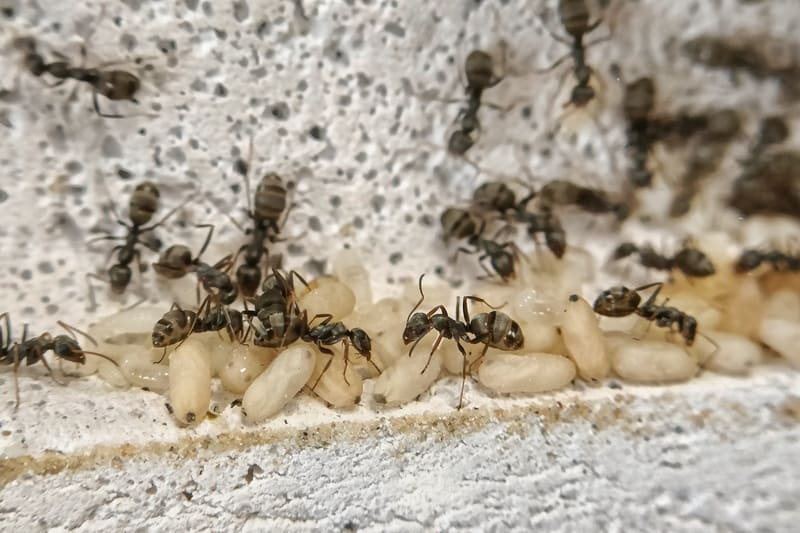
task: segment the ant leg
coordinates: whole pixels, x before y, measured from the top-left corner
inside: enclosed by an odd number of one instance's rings
[[[485,264],[485,260],[490,257],[487,253],[479,257],[478,262],[482,269],[486,272],[486,276],[480,276],[476,279],[482,280],[496,278],[497,276],[496,274],[491,272]]]
[[[652,305],[655,301],[660,291],[664,284],[663,282],[656,282],[648,284],[633,289],[634,292],[639,292],[647,289],[653,287],[658,287],[645,302],[640,306],[643,307],[648,305]]]
[[[91,273],[87,273],[85,276],[87,282],[89,297],[89,301],[90,307],[86,310],[89,312],[95,312],[99,307],[96,301],[94,292],[94,288],[89,279],[96,279],[103,282],[107,284],[110,282],[96,274]]]
[[[466,300],[474,301],[482,303],[486,305],[490,308],[494,310],[500,309],[507,305],[507,302],[505,302],[499,306],[493,306],[486,301],[482,298],[475,296],[470,295],[468,296],[464,296],[464,304],[466,309]]]
[[[311,388],[312,392],[315,389],[322,377],[329,368],[332,363],[335,354],[330,350],[318,344],[317,345],[318,349],[323,353],[330,356],[323,369],[318,377],[315,381]]]
[[[18,379],[18,369],[20,364],[19,351],[19,343],[13,349],[14,358],[13,356],[14,363],[13,370],[14,377],[15,395],[16,402],[15,405],[15,412],[18,408],[20,403],[20,397]],[[25,334],[27,330],[27,324],[26,324],[23,331],[23,338],[22,343],[26,342],[25,341]]]
[[[306,288],[310,290],[310,287],[304,278],[300,274],[293,270],[289,272],[288,277],[289,286],[293,291],[294,287],[292,280],[293,277],[298,279]]]
[[[432,317],[437,311],[441,311],[444,316],[449,316],[445,306],[440,304],[435,307],[427,313],[428,318]]]
[[[465,351],[463,347],[460,343],[458,339],[455,339],[456,344],[462,356],[462,380],[459,399],[459,403],[457,409],[460,410],[463,405],[463,399],[466,379],[467,371],[467,367],[468,359]]]
[[[318,317],[324,319],[315,327],[320,327],[328,324],[333,319],[333,315],[325,313],[323,314],[317,314],[313,317],[307,323],[310,330],[312,324]]]
[[[462,253],[469,255],[472,255],[478,252],[478,249],[475,249],[471,250],[467,248],[463,247],[459,247],[456,252],[453,256],[451,260],[454,264],[457,260],[459,254]]]
[[[197,228],[208,228],[209,230],[208,234],[199,252],[196,256],[198,260],[203,254],[207,248],[210,243],[215,227],[213,224],[198,224],[194,226]]]
[[[428,358],[420,374],[424,374],[430,364],[432,357],[434,353],[438,347],[443,337],[444,336],[440,333],[437,337],[436,341],[434,343]]]
[[[489,344],[486,342],[484,342],[484,347],[482,351],[480,356],[473,361],[469,366],[470,372],[471,373],[473,368],[484,358],[488,350]]]
[[[348,357],[349,353],[349,341],[346,339],[343,340],[344,348],[344,363],[343,378],[348,387],[350,384],[347,378],[346,372],[349,361]]]
[[[58,384],[62,386],[66,386],[66,382],[57,379],[51,367],[44,357],[45,356],[41,356],[41,361],[48,371],[52,379]]]
[[[100,117],[107,118],[127,118],[125,115],[104,113],[100,110],[98,100],[98,92],[95,90],[93,90],[93,106],[95,111]]]

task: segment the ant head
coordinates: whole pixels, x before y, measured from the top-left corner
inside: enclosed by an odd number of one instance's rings
[[[503,181],[490,181],[479,186],[473,193],[473,203],[481,208],[504,212],[515,207],[516,203],[516,198],[514,193]]]
[[[473,146],[475,141],[467,131],[461,130],[456,130],[451,135],[448,141],[447,149],[451,154],[458,155],[463,155]]]
[[[256,292],[261,282],[261,270],[256,266],[251,266],[246,264],[242,264],[237,268],[236,275],[237,285],[244,296],[253,296]]]
[[[782,117],[774,116],[764,118],[761,122],[758,136],[761,143],[766,145],[777,144],[787,139],[789,135],[789,129],[787,124]]]
[[[465,62],[465,72],[468,84],[476,88],[487,88],[491,86],[495,80],[493,60],[491,55],[486,52],[479,50],[472,50],[469,54]]]
[[[152,344],[155,347],[161,348],[169,345],[173,335],[174,329],[172,321],[162,318],[155,325],[151,336]]]
[[[594,312],[604,316],[615,317],[627,316],[632,313],[639,305],[641,301],[641,297],[638,293],[623,286],[616,286],[604,291],[598,296],[593,305]]]
[[[492,266],[499,276],[505,281],[515,276],[514,265],[514,258],[512,254],[502,250],[501,252],[493,255],[490,261]]]
[[[126,265],[116,264],[111,266],[108,272],[111,289],[115,294],[122,294],[125,290],[131,280],[132,274],[130,267]]]
[[[762,263],[763,257],[760,251],[756,250],[745,250],[739,258],[734,267],[734,270],[738,273],[742,273],[751,271],[759,267]]]
[[[431,328],[431,322],[427,315],[422,312],[415,313],[408,319],[402,335],[404,344],[408,344],[419,339],[427,333]]]
[[[675,257],[676,264],[686,275],[697,277],[704,277],[712,275],[716,272],[713,264],[706,254],[699,250],[694,248],[683,248]]]
[[[642,77],[626,85],[625,91],[624,110],[625,117],[629,120],[637,120],[646,119],[655,106],[655,85],[652,79],[648,77]]]
[[[136,226],[141,226],[146,224],[151,220],[153,215],[158,208],[160,194],[156,185],[148,180],[137,185],[129,200],[129,217],[132,223]]]
[[[440,219],[444,232],[445,237],[453,237],[457,239],[464,239],[476,234],[478,228],[474,217],[466,209],[454,208],[451,207],[446,209],[442,214]]]
[[[631,242],[624,242],[617,247],[612,254],[611,259],[613,261],[619,260],[627,257],[639,251],[637,245]]]
[[[170,279],[177,279],[182,277],[188,273],[193,263],[192,255],[190,249],[183,245],[173,245],[163,252],[160,257],[158,262],[153,263],[154,270],[160,275]]]
[[[355,349],[363,356],[368,359],[371,357],[371,340],[368,334],[363,329],[355,328],[350,331],[350,339]]]
[[[580,83],[574,87],[571,93],[570,102],[579,107],[586,106],[595,96],[595,90],[591,86]],[[588,76],[587,81],[588,83]]]
[[[101,92],[111,100],[133,100],[134,96],[141,86],[141,83],[138,77],[128,72],[120,70],[113,70],[104,74],[104,80],[107,86]]]
[[[66,335],[58,335],[53,340],[53,351],[59,358],[76,363],[81,364],[85,364],[85,356],[77,341],[71,337]]]
[[[558,258],[562,258],[567,248],[566,233],[560,228],[545,232],[545,240],[546,244],[552,253]]]

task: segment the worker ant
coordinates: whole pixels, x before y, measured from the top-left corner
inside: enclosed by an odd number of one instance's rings
[[[452,339],[463,357],[462,380],[458,409],[462,407],[467,368],[467,355],[462,343],[484,344],[481,354],[471,365],[474,365],[484,357],[489,347],[505,351],[516,351],[524,345],[524,335],[519,325],[506,314],[498,311],[484,300],[475,296],[457,297],[455,318],[450,317],[444,305],[438,305],[428,312],[415,312],[425,299],[422,287],[424,273],[419,278],[420,299],[409,313],[402,336],[404,344],[412,344],[408,354],[410,358],[417,345],[430,331],[435,330],[438,334],[425,365],[420,373],[425,373],[437,348],[443,338]],[[491,307],[492,311],[478,314],[470,318],[467,301],[479,302]],[[462,312],[464,320],[459,319]]]
[[[455,261],[460,253],[472,254],[481,253],[478,260],[479,264],[489,277],[499,276],[505,281],[514,277],[515,273],[514,263],[516,258],[520,255],[518,247],[511,241],[501,243],[482,237],[487,221],[481,221],[479,225],[468,211],[458,208],[449,208],[441,215],[441,222],[445,231],[445,238],[454,237],[467,240],[467,244],[472,248],[459,247],[453,259]],[[484,263],[485,259],[489,259],[493,272]],[[508,251],[509,247],[512,251]]]
[[[639,246],[631,242],[623,242],[612,253],[611,261],[616,261],[637,254],[639,262],[644,268],[668,271],[677,270],[690,277],[706,277],[715,274],[714,265],[703,252],[690,246],[685,246],[671,257],[660,254],[649,245]]]
[[[776,250],[764,251],[753,249],[744,251],[734,265],[735,272],[740,273],[750,272],[758,268],[763,264],[768,264],[775,272],[796,272],[800,271],[800,257]]]
[[[103,358],[116,365],[116,361],[101,353],[85,350],[78,343],[74,333],[80,333],[96,346],[96,341],[87,334],[61,321],[56,322],[70,334],[53,336],[48,332],[32,338],[27,338],[28,326],[24,325],[21,341],[12,343],[12,337],[9,313],[0,314],[0,320],[5,319],[5,342],[3,346],[3,331],[0,327],[0,365],[13,365],[16,403],[15,409],[19,407],[20,400],[18,380],[18,369],[22,361],[29,366],[41,361],[56,382],[63,385],[64,384],[56,379],[51,367],[44,357],[45,353],[52,350],[55,356],[59,359],[79,364],[85,364],[87,354]]]
[[[94,278],[109,284],[113,293],[122,294],[130,282],[132,275],[130,264],[136,260],[140,272],[145,272],[140,260],[140,252],[136,245],[142,245],[154,252],[158,252],[160,245],[159,241],[155,243],[142,239],[145,235],[162,225],[178,210],[191,200],[190,198],[170,211],[156,223],[149,226],[145,226],[152,218],[159,205],[160,194],[158,188],[153,182],[145,181],[138,184],[131,195],[129,202],[128,216],[130,220],[130,225],[121,219],[112,201],[110,205],[117,222],[127,230],[127,234],[123,237],[114,236],[109,234],[92,239],[87,244],[104,240],[121,240],[125,243],[112,248],[110,255],[117,253],[117,263],[109,267],[107,280],[91,273],[87,274],[87,278]],[[92,286],[89,282],[90,298],[93,310],[97,307],[94,297]]]
[[[207,248],[213,234],[214,226],[210,224],[201,224],[195,226],[210,228],[205,241],[196,257],[192,257],[191,249],[184,245],[175,245],[171,246],[161,254],[158,262],[152,264],[157,273],[169,279],[178,279],[191,272],[195,273],[199,283],[212,298],[215,304],[229,305],[235,301],[238,295],[238,291],[227,272],[232,265],[232,256],[228,255],[212,266],[199,260]],[[198,301],[199,299],[199,286],[198,288]]]
[[[564,29],[571,39],[563,37],[548,30],[556,40],[570,46],[570,53],[565,55],[548,68],[538,71],[540,73],[548,72],[557,67],[567,59],[571,58],[573,62],[572,72],[575,78],[576,84],[573,88],[569,100],[564,104],[564,108],[570,105],[578,107],[584,107],[597,95],[590,83],[594,70],[587,64],[585,54],[588,46],[609,40],[611,35],[600,38],[588,44],[584,44],[584,36],[590,33],[600,25],[602,18],[590,23],[590,14],[585,0],[560,0],[558,6],[559,18]],[[567,74],[564,73],[559,83],[559,90]]]
[[[622,286],[616,286],[601,292],[593,304],[594,311],[601,315],[611,317],[622,317],[635,314],[662,328],[668,328],[672,331],[675,326],[688,347],[694,343],[697,333],[698,324],[696,319],[674,307],[670,307],[665,304],[657,305],[655,301],[664,283],[658,282],[645,285],[632,290]],[[639,292],[652,287],[658,287],[643,304]],[[713,340],[708,339],[712,344],[716,345]]]
[[[98,99],[99,94],[113,101],[125,100],[138,104],[135,94],[139,91],[141,83],[138,77],[127,71],[116,69],[106,69],[102,67],[85,67],[72,65],[58,52],[53,53],[63,59],[48,63],[38,50],[36,41],[29,37],[22,37],[15,40],[15,47],[24,53],[23,66],[34,76],[38,78],[47,73],[58,80],[52,87],[58,86],[71,79],[88,84],[92,89],[92,95],[94,110],[100,116],[106,118],[126,118],[125,114],[105,113],[100,110]],[[85,47],[81,45],[81,53],[84,58],[86,54]]]
[[[277,237],[292,207],[287,204],[288,191],[280,176],[274,173],[265,174],[256,188],[253,206],[251,203],[249,175],[253,154],[253,140],[251,136],[249,151],[248,162],[237,165],[237,170],[243,175],[248,205],[247,214],[254,226],[245,230],[236,224],[244,233],[250,237],[249,242],[240,248],[233,260],[234,264],[239,255],[244,253],[244,262],[236,270],[237,287],[245,297],[252,297],[256,292],[261,282],[262,273],[261,264],[263,257],[269,257],[269,251],[265,245],[266,241],[277,242]]]
[[[656,87],[651,77],[641,77],[625,85],[623,107],[623,113],[626,123],[626,146],[629,156],[628,180],[636,187],[648,187],[652,181],[652,174],[648,167],[648,159],[656,137],[652,114],[655,107]],[[611,66],[613,75],[617,78],[624,81],[619,66],[615,64]]]

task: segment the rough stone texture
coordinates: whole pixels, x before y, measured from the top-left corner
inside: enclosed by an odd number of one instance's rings
[[[588,59],[605,86],[596,126],[582,113],[573,113],[551,139],[572,79],[557,87],[566,66],[544,75],[529,75],[568,51],[546,31],[559,32],[554,1],[452,2],[347,2],[199,2],[0,0],[0,303],[11,314],[17,338],[26,322],[33,332],[54,331],[57,318],[79,326],[136,301],[137,276],[125,297],[115,299],[96,281],[97,307],[89,306],[84,273],[103,271],[110,243],[85,244],[103,231],[118,231],[108,198],[124,218],[129,192],[142,179],[156,179],[162,190],[162,214],[195,193],[197,197],[156,233],[164,243],[185,242],[197,249],[204,237],[192,224],[214,221],[217,238],[205,256],[212,261],[236,250],[245,239],[222,212],[243,222],[244,188],[233,167],[255,135],[253,178],[274,169],[293,181],[296,206],[286,226],[285,265],[315,275],[341,246],[361,247],[380,297],[426,270],[460,284],[481,272],[474,263],[449,264],[441,243],[437,219],[442,205],[467,200],[474,186],[487,177],[441,150],[459,106],[416,97],[456,98],[463,94],[459,72],[468,51],[477,45],[496,52],[502,39],[509,44],[507,80],[486,94],[486,101],[515,107],[505,113],[483,108],[481,138],[469,156],[492,175],[519,176],[523,164],[543,180],[566,177],[618,189],[624,160],[619,84],[608,75],[610,63],[619,62],[628,78],[651,73],[659,85],[659,109],[700,109],[723,102],[745,112],[750,136],[758,116],[782,109],[775,85],[695,67],[678,53],[680,41],[710,30],[728,34],[764,31],[777,38],[795,38],[800,16],[795,0],[694,2],[654,0],[612,3],[613,40],[588,49]],[[424,400],[397,411],[331,412],[308,398],[292,403],[285,416],[257,429],[243,428],[238,409],[227,409],[195,430],[176,429],[163,407],[163,397],[141,391],[115,390],[91,377],[58,387],[34,366],[20,374],[23,405],[14,413],[11,372],[0,374],[0,521],[4,529],[176,527],[412,530],[458,528],[576,530],[792,531],[798,520],[798,378],[781,366],[738,380],[711,376],[676,387],[572,390],[528,399],[495,399],[470,386],[471,411],[455,414],[457,383],[440,383]],[[128,64],[145,82],[139,105],[101,101],[104,109],[158,116],[107,120],[93,115],[89,91],[69,83],[53,90],[21,71],[9,41],[23,33],[40,39],[46,55],[58,51],[79,63],[81,39],[88,48],[87,64],[145,56],[144,65]],[[617,231],[582,216],[568,222],[571,242],[603,259],[613,238],[649,238],[667,247],[717,221],[709,209],[670,227],[630,224]],[[742,136],[716,179],[732,179],[749,140]],[[166,306],[173,297],[146,272],[140,292]],[[248,485],[244,476],[252,463],[260,468]],[[585,294],[607,281],[601,273]],[[665,169],[681,162],[666,155]],[[215,395],[219,407],[232,398]]]

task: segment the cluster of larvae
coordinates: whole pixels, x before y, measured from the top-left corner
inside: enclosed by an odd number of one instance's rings
[[[661,288],[659,305],[678,310],[698,323],[698,335],[689,340],[674,328],[664,328],[632,312],[621,318],[598,316],[591,303],[580,296],[582,287],[592,286],[595,261],[590,253],[571,246],[560,261],[542,251],[525,261],[515,279],[505,284],[485,282],[472,288],[477,301],[470,301],[472,316],[498,309],[518,327],[522,343],[513,349],[464,343],[465,357],[454,340],[432,328],[411,350],[403,334],[419,296],[417,283],[409,281],[400,297],[373,301],[369,276],[355,252],[344,251],[333,259],[333,276],[318,278],[296,291],[299,306],[311,316],[324,313],[367,332],[372,340],[371,361],[352,355],[345,360],[343,345],[332,346],[333,356],[320,351],[318,346],[300,340],[280,350],[230,341],[227,335],[211,331],[192,335],[175,348],[153,348],[149,341],[152,328],[162,309],[142,306],[113,315],[93,325],[88,332],[101,343],[96,349],[114,360],[118,365],[88,355],[86,364],[72,369],[85,374],[95,372],[116,386],[132,385],[167,394],[169,408],[179,424],[190,425],[203,420],[220,388],[239,398],[244,421],[255,423],[276,415],[304,389],[333,408],[349,408],[361,403],[374,407],[401,405],[415,400],[443,376],[475,377],[482,388],[497,393],[530,394],[563,389],[577,379],[596,384],[613,375],[627,382],[655,384],[689,380],[703,369],[730,374],[743,374],[763,359],[765,351],[776,352],[800,366],[800,276],[796,273],[775,272],[766,267],[743,274],[737,272],[731,244],[720,234],[705,237],[704,248],[720,267],[715,275],[699,279],[677,276]],[[431,281],[424,288],[431,315],[441,314],[456,297],[449,286]]]

